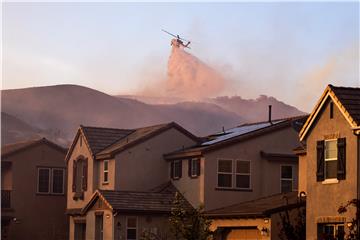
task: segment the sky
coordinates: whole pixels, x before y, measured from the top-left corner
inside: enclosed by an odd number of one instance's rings
[[[86,86],[111,94],[151,94],[146,90],[166,79],[168,61],[171,51],[170,43],[171,37],[160,30],[163,29],[191,40],[191,49],[186,50],[227,78],[226,87],[216,95],[236,95],[246,98],[256,98],[262,94],[275,97],[304,111],[310,111],[328,84],[359,87],[359,2],[312,2],[218,3],[126,3],[115,2],[103,3],[98,2],[86,3],[16,3],[6,2],[2,8],[2,89],[8,89],[61,84],[74,84]]]

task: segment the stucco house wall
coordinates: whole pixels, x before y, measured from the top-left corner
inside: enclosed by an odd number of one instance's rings
[[[357,177],[358,151],[358,139],[353,133],[348,123],[338,108],[334,106],[333,119],[330,119],[330,105],[328,101],[320,115],[306,138],[307,147],[306,160],[306,171],[299,174],[306,177],[307,209],[307,240],[317,239],[317,223],[327,220],[326,218],[346,217],[346,221],[350,221],[351,217],[355,213],[351,210],[346,214],[340,216],[337,212],[339,206],[356,197],[357,182],[358,176]],[[346,179],[332,184],[326,184],[323,182],[316,182],[316,176],[317,163],[316,143],[320,140],[332,139],[334,138],[346,138]]]
[[[205,168],[204,193],[205,209],[209,210],[245,201],[280,192],[280,162],[273,161],[271,162],[261,157],[260,151],[276,153],[291,153],[292,149],[298,146],[298,139],[297,132],[291,127],[287,127],[282,129],[225,147],[223,147],[205,154]],[[251,190],[222,189],[217,188],[217,163],[219,159],[227,159],[250,160],[251,178]],[[295,171],[295,177],[297,180],[297,172]],[[290,163],[296,165],[298,163]]]
[[[64,184],[64,195],[37,194],[37,167],[54,167],[65,168],[65,152],[60,151],[46,144],[39,144],[37,145],[7,157],[1,160],[11,162],[11,175],[12,179],[11,190],[11,206],[14,210],[13,216],[17,219],[10,224],[9,233],[9,239],[66,239],[68,231],[68,221],[65,214],[66,204],[66,180]]]
[[[115,190],[146,191],[159,185],[164,183],[170,179],[169,164],[164,160],[163,155],[166,153],[181,149],[183,147],[188,147],[194,144],[196,142],[176,129],[170,128],[164,132],[130,148],[116,155],[115,160],[116,162],[115,167],[116,171],[115,178]]]

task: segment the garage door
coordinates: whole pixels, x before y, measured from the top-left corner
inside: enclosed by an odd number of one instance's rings
[[[227,236],[226,240],[260,240],[261,238],[261,234],[259,230],[257,229],[233,229]]]

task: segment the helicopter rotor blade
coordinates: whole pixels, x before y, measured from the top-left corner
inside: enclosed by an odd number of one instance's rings
[[[176,38],[179,38],[177,36],[163,29],[162,30],[162,31]]]

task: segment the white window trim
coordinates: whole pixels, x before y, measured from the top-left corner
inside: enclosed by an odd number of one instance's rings
[[[235,189],[242,189],[247,190],[252,189],[251,186],[252,188],[252,183],[251,178],[252,172],[251,161],[249,160],[235,159],[234,163],[235,167],[234,165],[234,169],[233,173],[234,171],[235,185]],[[243,188],[237,187],[236,176],[239,176],[237,175],[244,176],[249,176],[249,187],[247,188]],[[237,163],[238,161],[245,162],[249,162],[249,173],[237,173],[236,171],[237,167]]]
[[[180,165],[182,164],[182,160],[181,159],[179,160],[174,160],[173,169],[172,168],[173,174],[173,179],[180,179],[180,176],[182,176],[182,173],[179,172],[180,175],[179,176],[175,176],[176,170],[175,172],[176,167],[176,163],[180,163]],[[182,171],[182,166],[180,170]]]
[[[294,188],[294,165],[288,164],[280,164],[280,191],[282,194],[282,180],[286,180],[287,181],[291,180],[291,191],[292,191],[296,190]],[[284,166],[290,166],[292,169],[292,178],[282,178],[282,167]]]
[[[198,170],[197,168],[198,164],[195,164],[194,166],[194,162],[198,162],[199,161],[200,163],[200,158],[195,158],[191,159],[191,177],[195,177],[199,176],[197,174]],[[195,173],[194,170],[194,169],[196,169]]]
[[[217,176],[216,174],[217,180],[217,188],[226,189],[233,189],[234,183],[234,161],[233,159],[223,158],[218,158],[217,161]],[[229,187],[219,186],[219,174],[224,174],[231,175],[231,186]],[[231,161],[232,170],[231,173],[227,172],[219,172],[219,161]]]
[[[103,163],[103,183],[109,183],[109,160],[104,160]],[[105,170],[105,162],[107,162],[107,170]],[[107,173],[107,181],[105,181],[105,173]]]
[[[134,240],[132,239],[128,239],[127,232],[128,229],[134,229],[136,230],[136,238],[135,240],[139,239],[138,238],[138,232],[139,234],[138,227],[138,218],[135,216],[130,216],[132,217],[126,216],[126,231],[125,236],[126,240]],[[128,225],[128,219],[131,218],[135,218],[136,220],[136,226],[135,228],[131,227],[129,228]]]
[[[326,142],[336,141],[336,149],[337,147],[337,138],[334,139],[326,139],[324,142],[324,173],[324,181],[321,183],[326,184],[330,184],[339,182],[338,181],[337,177],[335,178],[327,178],[326,175],[326,162],[329,161],[336,161],[338,160],[337,156],[336,158],[331,158],[327,159],[326,156]],[[338,152],[338,149],[337,150]]]
[[[65,192],[64,193],[65,189],[64,191],[65,185],[65,169],[63,168],[51,168],[51,175],[50,179],[52,180],[51,183],[51,194],[58,195],[63,195]],[[55,170],[62,170],[63,176],[62,192],[60,193],[55,193],[53,190],[53,186],[54,178],[53,178],[54,176],[53,171]]]
[[[51,192],[51,178],[52,172],[50,167],[37,167],[37,188],[36,192],[39,194],[50,194]],[[47,169],[49,172],[48,191],[49,192],[40,192],[39,189],[39,181],[40,173],[39,175],[41,169]]]

